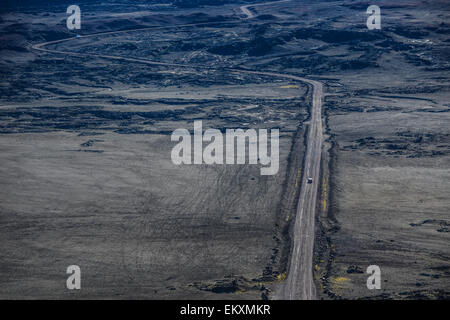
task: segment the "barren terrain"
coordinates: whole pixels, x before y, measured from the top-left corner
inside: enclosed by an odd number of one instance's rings
[[[117,0],[107,4],[95,1],[81,2],[83,28],[77,33],[66,30],[66,5],[34,1],[6,6],[0,17],[0,298],[35,298],[255,299],[276,298],[274,292],[286,283],[290,268],[293,235],[303,167],[312,100],[312,87],[302,82],[258,74],[230,72],[239,69],[295,75],[319,81],[324,84],[323,121],[325,137],[320,173],[313,265],[317,298],[322,299],[449,299],[449,196],[450,136],[449,125],[449,7],[446,1],[378,1],[382,11],[382,30],[368,30],[366,24],[368,2],[340,1],[286,1],[264,6],[249,6],[258,1],[149,1]],[[280,128],[280,170],[276,176],[261,176],[257,165],[174,165],[171,160],[171,133],[178,128],[193,129],[193,120],[202,120],[205,128]],[[73,263],[82,268],[82,290],[74,292],[66,289],[66,268]],[[381,267],[382,290],[367,290],[365,270],[370,264]],[[34,51],[31,45],[72,37],[79,33],[82,37],[46,46],[50,50],[74,52],[70,55]],[[161,62],[160,66],[104,57],[117,56]],[[249,20],[240,9],[242,5],[253,15]],[[82,36],[110,32],[101,36]]]

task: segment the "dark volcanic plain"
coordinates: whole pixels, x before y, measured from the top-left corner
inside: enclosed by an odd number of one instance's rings
[[[437,299],[450,297],[449,195],[450,185],[449,72],[450,40],[449,7],[448,1],[378,1],[382,11],[382,30],[367,30],[365,9],[372,3],[348,1],[292,1],[250,8],[256,17],[245,20],[239,6],[252,3],[240,1],[209,1],[119,1],[106,2],[81,1],[82,23],[81,35],[151,27],[155,30],[133,31],[72,40],[45,47],[54,50],[138,58],[186,65],[190,67],[155,66],[96,57],[43,53],[30,48],[34,44],[75,36],[65,28],[66,7],[73,3],[32,1],[7,6],[0,17],[0,298],[41,298],[252,299],[271,298],[288,271],[291,230],[295,213],[304,151],[312,89],[302,83],[227,71],[230,67],[297,75],[323,82],[326,94],[323,113],[326,135],[317,221],[314,272],[318,298],[325,299]],[[193,129],[193,120],[203,120],[203,128],[280,128],[280,172],[274,176],[261,176],[258,165],[174,165],[171,160],[171,132],[178,128]],[[73,292],[66,289],[66,267],[76,263],[82,270],[82,290]],[[367,290],[365,269],[371,264],[381,267],[382,290]],[[175,27],[175,25],[208,23],[194,26]]]

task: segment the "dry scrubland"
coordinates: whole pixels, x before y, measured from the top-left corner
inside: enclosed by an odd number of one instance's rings
[[[305,85],[269,78],[230,73],[224,67],[245,68],[304,76],[322,81],[327,91],[323,108],[327,135],[317,229],[314,267],[318,298],[449,298],[449,136],[449,7],[446,1],[378,1],[382,9],[382,30],[370,31],[365,27],[367,3],[348,1],[295,1],[254,9],[255,19],[237,22],[240,2],[228,1],[219,6],[164,6],[123,0],[107,5],[95,2],[85,5],[82,34],[146,27],[227,20],[213,25],[125,33],[59,43],[48,48],[66,51],[123,56],[186,64],[191,68],[172,68],[96,58],[45,54],[32,51],[29,44],[74,36],[65,30],[65,5],[42,6],[38,3],[1,16],[0,96],[0,297],[93,298],[266,298],[285,276],[289,249],[289,227],[293,217],[304,150],[303,139],[308,117],[309,90]],[[192,128],[193,120],[203,120],[204,128],[281,128],[280,173],[273,177],[261,177],[256,166],[174,166],[170,160],[170,133],[177,128]],[[65,290],[65,268],[72,263],[82,266],[82,290],[76,293]],[[367,291],[365,269],[373,263],[382,267],[382,290]]]

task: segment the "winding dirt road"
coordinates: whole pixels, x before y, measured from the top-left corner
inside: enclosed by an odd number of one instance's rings
[[[83,53],[45,49],[46,46],[79,39],[76,37],[63,39],[32,45],[33,49],[43,52],[81,57],[92,57],[117,60],[154,65],[189,68],[201,70],[225,70],[236,73],[249,74],[285,79],[307,83],[313,88],[307,144],[307,149],[303,167],[303,179],[300,192],[292,236],[293,243],[287,279],[281,286],[279,291],[275,293],[274,298],[286,300],[307,299],[314,299],[316,295],[312,269],[313,263],[314,235],[316,206],[320,173],[321,152],[323,139],[321,114],[322,110],[323,87],[320,82],[293,75],[270,72],[263,72],[232,68],[216,68],[201,66],[193,66],[181,64],[157,62],[145,59],[132,58],[117,56]],[[168,27],[153,27],[120,31],[107,32],[80,36],[80,38],[86,38],[157,29],[174,28],[212,24],[217,22],[204,23],[180,25]],[[246,19],[250,19],[255,16],[249,9],[250,7],[276,4],[290,0],[267,2],[258,4],[241,6],[241,11],[246,15]],[[307,177],[312,178],[312,183],[307,183]]]
[[[290,1],[292,0],[280,0],[278,1],[267,2],[256,4],[252,4],[241,6],[240,9],[246,16],[246,19],[250,19],[255,17],[255,16],[249,9],[250,7],[254,7],[270,5],[277,4]]]

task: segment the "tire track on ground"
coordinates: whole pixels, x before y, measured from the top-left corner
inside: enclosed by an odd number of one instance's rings
[[[45,49],[46,46],[74,40],[80,38],[88,38],[126,33],[152,30],[216,24],[220,22],[208,22],[206,23],[189,24],[165,27],[153,27],[100,33],[51,41],[33,45],[32,49],[42,52],[80,57],[86,57],[99,58],[162,66],[182,68],[190,68],[196,70],[207,70],[214,71],[223,70],[236,73],[257,75],[303,82],[313,87],[311,113],[309,124],[305,162],[303,166],[304,179],[302,180],[292,238],[293,243],[287,279],[273,298],[282,299],[314,299],[316,294],[312,271],[313,263],[315,216],[323,137],[321,115],[322,111],[323,87],[321,82],[294,75],[234,68],[220,68],[201,66],[194,66],[182,64],[158,62],[146,59],[107,55],[84,53]],[[275,4],[291,0],[281,0],[283,1],[267,2],[258,4],[241,6],[240,10],[246,15],[246,20],[256,17],[249,9],[251,7]],[[312,183],[308,183],[306,178],[312,178]]]

